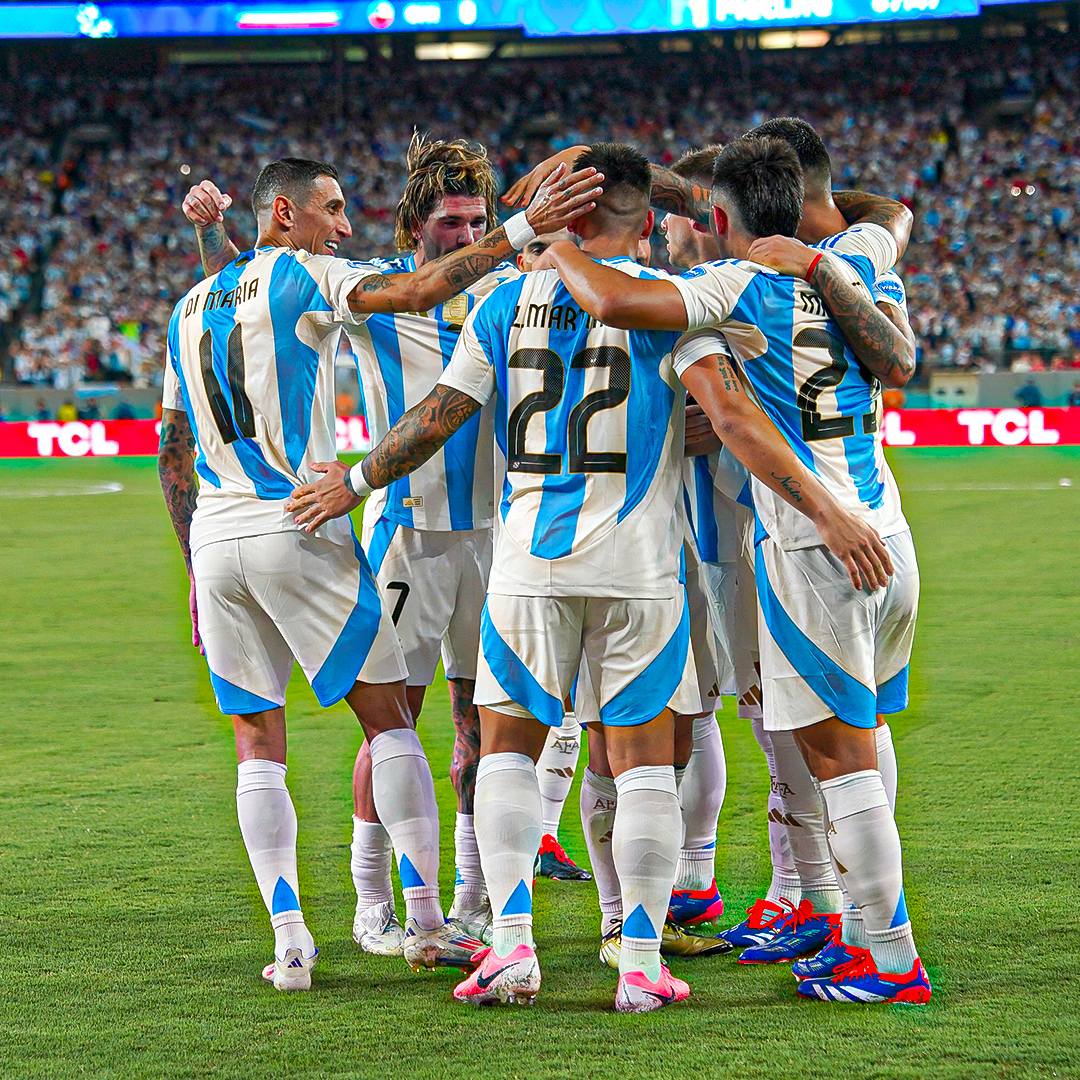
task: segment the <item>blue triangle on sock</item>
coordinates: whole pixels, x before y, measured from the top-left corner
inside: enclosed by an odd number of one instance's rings
[[[901,926],[910,920],[906,906],[905,894],[903,888],[901,888],[896,909],[889,927],[894,927]]]
[[[284,878],[279,876],[274,889],[271,906],[271,914],[276,915],[282,912],[300,910],[300,905],[294,890]]]
[[[402,853],[399,863],[399,872],[402,888],[423,888],[426,884],[406,854]]]
[[[523,878],[509,897],[500,914],[504,916],[524,914],[532,914],[532,899],[531,894]]]
[[[623,936],[632,938],[651,939],[657,936],[652,923],[642,905],[638,904],[628,918],[623,923]]]

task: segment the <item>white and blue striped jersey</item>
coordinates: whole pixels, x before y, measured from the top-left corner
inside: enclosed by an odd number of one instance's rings
[[[489,594],[624,598],[670,598],[679,595],[684,522],[681,506],[685,394],[670,361],[678,333],[617,330],[597,322],[576,304],[554,270],[530,273],[497,288],[467,321],[450,364],[440,381],[484,403],[495,397],[495,438],[504,471]],[[667,276],[624,258],[605,261],[631,277]]]
[[[366,318],[349,310],[348,294],[370,271],[346,260],[271,245],[242,253],[217,274],[197,283],[176,305],[169,324],[162,407],[186,412],[196,441],[199,490],[191,531],[192,550],[211,542],[297,528],[283,505],[296,486],[319,479],[310,464],[335,459],[334,360],[343,323],[355,324]],[[352,543],[348,518],[322,526],[318,534],[342,543]]]
[[[517,277],[520,272],[510,264],[503,264],[459,294],[425,313],[374,314],[362,325],[346,328],[357,359],[367,418],[373,443],[377,443],[403,414],[426,397],[450,362],[462,325],[477,303],[502,283]],[[416,471],[371,494],[365,514],[377,514],[403,526],[420,530],[447,531],[489,528],[494,520],[494,498],[492,411],[488,408],[470,419],[452,440]],[[413,254],[390,260],[374,260],[364,264],[368,273],[392,275],[416,270]]]
[[[746,504],[749,500],[749,473],[725,445],[719,452],[684,459],[684,496],[687,514],[698,555],[704,563],[721,563],[737,561],[743,548],[743,520],[736,506],[741,495]],[[679,356],[678,345],[674,355]]]
[[[740,365],[757,400],[801,460],[846,509],[860,516],[885,537],[908,529],[901,507],[899,492],[882,450],[880,383],[860,365],[817,293],[806,282],[742,260],[722,260],[698,266],[673,281],[685,300],[689,329],[717,328]],[[874,280],[892,267],[897,255],[893,236],[878,225],[855,225],[820,245],[844,257],[869,292]],[[754,504],[761,529],[788,551],[822,543],[813,523],[756,479],[753,484]],[[692,343],[677,351],[675,366],[680,373],[706,353]]]

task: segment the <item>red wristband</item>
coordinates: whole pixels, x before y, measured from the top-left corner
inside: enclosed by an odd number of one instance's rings
[[[818,252],[811,261],[805,274],[805,279],[809,281],[813,273],[824,254],[824,252]]]

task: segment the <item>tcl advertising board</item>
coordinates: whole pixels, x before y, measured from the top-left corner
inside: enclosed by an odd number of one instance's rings
[[[883,420],[884,445],[891,447],[1042,446],[1080,446],[1080,408],[1006,409],[973,409],[916,409],[885,412]],[[95,421],[0,423],[0,458],[106,457],[152,455],[157,452],[160,423],[148,420]],[[343,453],[367,451],[371,443],[364,417],[337,418],[337,450]]]

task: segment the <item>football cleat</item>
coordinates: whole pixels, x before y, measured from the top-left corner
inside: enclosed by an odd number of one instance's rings
[[[620,976],[615,1001],[616,1012],[627,1013],[640,1013],[653,1011],[668,1005],[686,1000],[690,995],[690,988],[686,982],[672,976],[666,965],[661,965],[659,978],[654,982],[641,971],[630,972]]]
[[[534,869],[536,875],[559,880],[573,880],[588,881],[593,879],[591,873],[577,866],[565,851],[554,836],[545,833],[541,841]]]
[[[846,964],[866,950],[844,944],[841,939],[842,926],[836,925],[833,930],[828,943],[816,954],[798,959],[792,964],[792,972],[798,980],[809,978],[831,978],[839,966]]]
[[[467,978],[456,986],[453,993],[455,1000],[476,1005],[513,1004],[533,1005],[541,985],[540,967],[533,947],[519,943],[507,957],[499,957],[491,947],[484,947],[471,958],[476,967]]]
[[[615,920],[607,932],[602,934],[599,955],[601,963],[613,969],[618,969],[621,950],[622,918]]]
[[[788,909],[780,902],[762,898],[757,900],[746,910],[747,918],[733,927],[721,932],[719,936],[736,948],[742,948],[762,944],[772,936],[776,922],[787,914]]]
[[[262,970],[262,978],[281,991],[306,991],[311,989],[311,971],[315,965],[318,955],[318,949],[309,957],[304,957],[300,948],[289,948],[282,959],[276,959]]]
[[[805,979],[798,984],[797,991],[800,996],[818,1000],[846,1003],[893,1003],[915,1005],[926,1005],[932,997],[932,988],[924,967],[917,957],[910,972],[902,974],[882,973],[878,971],[868,950],[838,967],[831,978]]]
[[[414,919],[407,919],[403,943],[403,956],[415,973],[425,969],[433,970],[442,967],[457,967],[464,971],[471,971],[475,964],[473,957],[485,948],[481,941],[461,933],[457,926],[448,921],[441,926],[432,930],[424,930],[418,927]]]
[[[398,918],[392,900],[362,908],[358,905],[354,919],[352,934],[353,940],[366,952],[377,955],[392,956],[402,956],[402,946],[404,935],[404,930]]]
[[[482,903],[474,907],[462,907],[452,906],[447,921],[454,926],[462,935],[479,940],[485,944],[490,944],[492,932],[492,913],[489,900],[485,899]]]
[[[676,956],[685,958],[718,955],[732,951],[733,946],[723,938],[692,934],[669,919],[663,928],[660,952],[666,956]]]
[[[685,927],[693,926],[713,921],[723,916],[724,904],[714,879],[709,887],[699,890],[688,890],[676,889],[672,891],[668,914],[669,920]]]
[[[764,943],[745,948],[739,958],[739,964],[772,963],[789,962],[801,956],[816,953],[829,941],[834,928],[840,924],[840,914],[816,914],[810,901],[804,899],[797,907],[786,901],[789,911],[775,923],[773,935]]]

